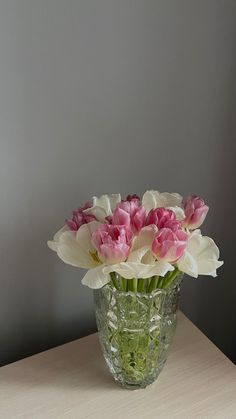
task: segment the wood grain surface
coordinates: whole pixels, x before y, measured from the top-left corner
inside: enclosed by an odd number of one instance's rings
[[[98,343],[97,333],[0,368],[0,419],[22,418],[27,419],[46,419],[50,418],[83,419],[89,418],[100,419],[127,419],[132,418],[141,419],[145,418],[156,419],[162,418],[201,419],[215,418],[224,419],[236,419],[236,368],[183,314],[179,313],[178,324],[174,342],[165,367],[156,382],[145,389],[132,391],[122,389],[113,380],[105,366]]]

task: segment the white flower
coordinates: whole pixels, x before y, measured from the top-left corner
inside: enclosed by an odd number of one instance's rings
[[[139,235],[134,237],[132,246],[132,250],[128,258],[128,262],[132,262],[149,264],[153,264],[155,261],[155,259],[152,253],[151,248],[155,235],[156,234],[158,230],[157,226],[153,225],[150,225],[145,227],[140,230]]]
[[[172,210],[175,212],[177,220],[183,220],[185,217],[184,211],[182,208],[182,203],[183,199],[181,195],[177,193],[171,193],[165,192],[161,193],[157,191],[151,190],[145,192],[142,199],[142,204],[148,212],[152,209],[155,209],[160,207],[164,207]]]
[[[103,195],[100,197],[93,197],[93,203],[92,207],[85,210],[83,212],[91,215],[94,215],[98,221],[104,222],[107,216],[111,216],[116,206],[120,201],[121,203],[121,195],[119,194],[113,194],[111,195]]]
[[[104,264],[99,266],[92,269],[89,269],[85,275],[82,280],[82,284],[88,286],[89,288],[96,289],[101,288],[109,282],[110,282],[110,277],[109,273],[104,273]]]
[[[187,274],[196,278],[200,275],[210,275],[214,277],[217,276],[216,269],[220,267],[224,262],[218,260],[219,256],[219,249],[211,238],[206,236],[202,236],[200,230],[196,230],[189,234],[186,252],[179,260],[177,263],[178,269]]]
[[[63,226],[63,227],[54,234],[53,239],[52,241],[47,241],[47,244],[50,249],[56,252],[57,252],[58,243],[61,235],[66,231],[70,231],[68,226],[66,225]]]
[[[96,250],[94,248],[91,243],[91,236],[93,232],[97,229],[100,223],[96,221],[92,221],[92,222],[82,225],[77,232],[69,230],[66,225],[54,235],[53,241],[48,241],[48,246],[57,253],[57,254],[64,262],[73,266],[82,268],[86,269],[93,268],[100,264],[95,255]]]
[[[107,274],[111,272],[116,272],[126,279],[139,278],[149,278],[155,275],[165,276],[168,271],[173,271],[174,267],[170,263],[162,261],[158,261],[152,264],[148,264],[133,262],[122,262],[118,264],[108,266],[103,268],[103,273]]]

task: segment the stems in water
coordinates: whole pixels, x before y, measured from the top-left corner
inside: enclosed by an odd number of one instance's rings
[[[158,276],[157,275],[150,278],[135,278],[127,279],[118,274],[114,272],[110,273],[111,281],[113,285],[117,290],[126,292],[127,291],[143,293],[150,293],[156,289],[164,289],[168,288],[178,275],[182,274],[176,266],[173,271],[169,271],[164,277]]]

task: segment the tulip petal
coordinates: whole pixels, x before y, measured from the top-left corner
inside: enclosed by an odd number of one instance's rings
[[[223,265],[223,261],[218,261],[214,259],[210,259],[206,260],[199,260],[198,265],[198,271],[200,275],[210,275],[214,277],[216,277],[217,276],[216,269]]]
[[[164,192],[165,193],[160,193],[158,198],[157,202],[158,208],[159,206],[170,207],[181,207],[182,205],[183,198],[180,194],[176,193],[172,193]]]
[[[70,230],[67,225],[64,225],[60,230],[56,232],[53,238],[54,241],[58,241],[62,233],[66,231]]]
[[[147,252],[150,252],[150,247],[148,246],[144,246],[130,253],[129,257],[128,258],[128,262],[134,262],[138,263],[142,261],[143,257],[145,256]]]
[[[103,222],[104,222],[107,216],[107,213],[105,209],[97,206],[95,206],[90,208],[89,208],[83,211],[86,213],[86,214],[94,216],[98,221]]]
[[[105,285],[110,282],[110,277],[109,273],[104,273],[103,271],[104,265],[101,265],[97,267],[92,269],[89,269],[85,275],[82,280],[82,284],[88,286],[89,288],[96,289],[102,288]]]
[[[148,278],[152,276],[157,275],[163,276],[169,271],[173,271],[174,267],[167,262],[162,261],[158,261],[153,264],[147,265],[147,264],[131,262],[124,262],[103,268],[104,273],[116,272],[122,276],[127,279],[136,278]]]
[[[160,193],[159,191],[151,190],[150,191],[146,191],[143,196],[142,203],[142,204],[148,212],[152,209],[155,208],[163,207],[167,208],[167,207],[171,208],[180,207],[181,209],[183,200],[182,196],[177,193],[167,193],[169,192]]]
[[[177,220],[180,221],[184,220],[185,216],[184,210],[180,207],[179,206],[176,206],[172,207],[166,207],[171,210],[175,213],[176,217]]]
[[[139,236],[134,237],[133,241],[133,245],[132,250],[136,250],[142,247],[147,246],[151,246],[156,233],[157,233],[158,229],[157,226],[153,225],[148,225],[150,226],[143,227],[140,231],[138,235]]]
[[[92,207],[85,210],[84,211],[85,213],[90,215],[94,215],[98,221],[104,222],[107,216],[111,216],[113,211],[118,203],[122,200],[120,194],[112,194],[110,195],[103,195],[100,197],[93,197],[93,205]]]
[[[219,257],[219,249],[211,238],[206,236],[201,236],[201,239],[199,251],[199,260],[207,258],[205,257],[218,259]]]
[[[172,271],[174,270],[174,266],[169,263],[165,261],[158,261],[153,264],[154,265],[149,265],[150,267],[150,271],[148,272],[150,277],[155,275],[162,276],[162,277],[166,275],[167,272]]]
[[[216,276],[216,269],[223,265],[223,261],[218,261],[219,255],[219,249],[211,238],[207,236],[202,236],[200,230],[196,230],[190,234],[188,240],[187,248],[185,253],[181,259],[177,263],[177,265],[180,270],[196,278],[199,274],[204,275],[210,275],[214,277]]]
[[[148,212],[152,209],[158,207],[156,206],[157,198],[157,197],[159,193],[158,191],[149,190],[151,191],[146,191],[143,196],[142,201],[142,205],[147,211]]]
[[[91,221],[90,223],[84,224],[80,227],[76,234],[76,240],[81,246],[85,251],[89,252],[94,252],[95,249],[94,248],[92,245],[91,241],[91,237],[93,233],[101,224],[100,222],[96,221]]]
[[[198,276],[198,266],[196,261],[192,255],[188,252],[186,251],[184,255],[182,257],[177,263],[178,269],[183,272],[195,278],[199,277]]]
[[[152,265],[155,263],[156,259],[153,254],[151,250],[150,250],[144,254],[142,258],[141,262],[145,264]]]
[[[155,260],[151,251],[151,246],[156,233],[159,229],[154,225],[148,225],[150,226],[143,227],[140,231],[140,232],[138,236],[134,237],[132,250],[128,258],[129,263],[130,262],[140,262],[149,264],[153,264]]]
[[[64,232],[58,244],[57,253],[60,258],[66,263],[76,267],[80,267],[86,269],[88,269],[98,264],[92,257],[90,253],[86,251],[76,239],[75,235],[71,232],[67,231],[69,232]]]
[[[70,229],[66,226],[68,225],[64,225],[60,230],[56,232],[54,236],[52,241],[47,241],[47,244],[50,249],[56,252],[57,250],[57,243],[59,240],[59,239],[63,232],[67,231]]]
[[[108,195],[108,198],[110,202],[110,208],[111,212],[110,216],[116,207],[117,205],[117,204],[121,202],[121,195],[119,194],[112,194]]]
[[[59,257],[66,263],[76,267],[81,267],[87,269],[93,265],[93,261],[91,257],[82,247],[76,240],[75,233],[71,231],[67,231],[62,234],[57,245],[57,253]]]
[[[54,237],[55,241],[49,241],[48,245],[52,250],[56,251],[58,255],[64,262],[73,266],[88,269],[96,266],[100,263],[95,259],[93,258],[92,253],[96,251],[91,244],[91,236],[93,232],[100,224],[100,223],[96,221],[92,221],[92,222],[82,225],[77,232],[72,231],[68,229],[64,229],[59,230]]]

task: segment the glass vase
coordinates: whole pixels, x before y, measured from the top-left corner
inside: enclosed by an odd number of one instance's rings
[[[149,293],[145,293],[128,291],[120,291],[108,284],[102,288],[94,292],[96,320],[98,329],[99,340],[101,345],[102,351],[109,369],[114,379],[124,387],[131,389],[143,388],[155,381],[162,369],[166,361],[169,348],[173,338],[177,320],[176,313],[178,306],[180,287],[182,276],[180,276],[166,289],[156,289]]]

